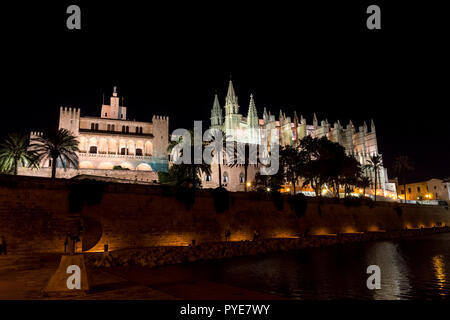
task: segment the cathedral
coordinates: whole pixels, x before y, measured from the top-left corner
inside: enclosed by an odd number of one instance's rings
[[[373,119],[370,124],[370,130],[365,121],[358,129],[351,121],[344,127],[338,120],[331,125],[326,119],[319,122],[315,114],[312,123],[308,124],[304,117],[294,112],[293,117],[288,116],[280,110],[278,119],[264,108],[261,119],[259,118],[254,96],[250,95],[248,110],[246,116],[239,112],[240,108],[233,84],[230,79],[223,110],[216,93],[211,111],[211,128],[223,130],[225,136],[231,137],[235,141],[261,145],[266,141],[260,132],[270,132],[266,130],[258,130],[265,129],[276,130],[278,142],[281,147],[289,145],[296,146],[302,138],[309,136],[321,138],[325,136],[330,140],[338,143],[344,147],[347,154],[354,156],[362,165],[366,164],[370,156],[379,154],[375,126]],[[229,185],[233,186],[229,189],[242,189],[243,183],[249,183],[242,180],[242,172],[233,173],[230,179],[230,171],[241,171],[239,167],[224,168],[226,176],[223,180]],[[392,185],[388,183],[386,168],[380,168],[378,188],[383,189],[383,194],[392,189]],[[214,177],[215,171],[213,167],[212,177],[205,177],[205,184],[212,184],[218,179]],[[253,179],[258,169],[253,167],[249,172],[249,182]],[[366,173],[374,180],[373,172]],[[230,181],[232,177],[234,181]]]

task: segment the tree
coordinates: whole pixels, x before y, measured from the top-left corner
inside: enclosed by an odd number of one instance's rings
[[[374,171],[374,191],[375,189],[374,197],[375,202],[376,200],[376,196],[378,183],[377,179],[378,175],[378,172],[382,165],[382,159],[381,155],[374,155],[372,156],[371,156],[367,162],[368,162],[368,167]]]
[[[190,148],[190,157],[191,155],[190,163],[186,163],[174,164],[172,168],[172,172],[168,172],[176,179],[176,185],[179,186],[197,188],[201,187],[201,181],[199,178],[200,173],[211,174],[211,168],[210,164],[205,164],[202,159],[202,162],[198,164],[194,162],[194,151],[195,147],[193,144],[193,130],[190,130],[189,133],[191,141],[184,141],[182,136],[176,140],[171,142],[168,147],[168,152],[171,153],[174,151],[175,146],[179,145],[188,144],[183,148]],[[202,141],[201,151],[203,155],[205,145]],[[178,156],[183,157],[183,149],[180,149]]]
[[[17,175],[18,171],[18,166],[29,167],[34,168],[38,167],[38,163],[37,158],[35,152],[28,148],[29,145],[28,136],[24,134],[18,133],[10,133],[0,145],[0,171],[3,173],[7,173]]]
[[[357,186],[358,183],[361,176],[361,165],[353,156],[349,156],[345,155],[345,156],[342,160],[341,165],[341,169],[340,173],[339,182],[344,185],[344,191],[346,198],[352,189],[352,186]]]
[[[53,180],[56,176],[57,162],[59,159],[65,170],[67,164],[71,165],[75,168],[78,168],[78,157],[76,153],[78,150],[78,142],[75,136],[74,136],[66,129],[61,128],[60,130],[50,132],[47,137],[40,136],[32,139],[30,147],[37,155],[39,161],[50,159],[52,160],[52,168],[51,177]]]
[[[406,155],[398,155],[395,159],[394,158],[393,169],[402,179],[404,190],[404,197],[405,195],[404,201],[406,204],[406,177],[407,173],[413,171],[414,169],[414,164],[412,160]]]
[[[258,146],[253,144],[245,143],[238,143],[236,148],[232,151],[234,152],[234,157],[230,157],[233,159],[229,159],[227,165],[230,167],[234,167],[238,165],[244,165],[244,191],[247,192],[248,174],[248,168],[252,161],[253,160],[257,161],[257,150]],[[228,151],[232,152],[229,149]],[[255,165],[258,163],[254,163]]]
[[[370,178],[366,176],[364,176],[360,178],[357,183],[357,186],[363,189],[363,197],[365,197],[365,192],[368,187],[370,187],[371,183]]]
[[[296,184],[301,174],[303,167],[306,162],[305,154],[300,153],[297,148],[288,145],[281,149],[279,155],[279,160],[280,168],[282,171],[284,180],[292,183],[293,189],[294,194],[296,194]]]

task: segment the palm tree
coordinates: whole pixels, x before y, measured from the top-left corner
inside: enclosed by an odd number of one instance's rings
[[[179,164],[175,164],[175,168],[177,179],[177,185],[181,185],[187,183],[188,185],[190,184],[195,188],[199,184],[198,180],[198,176],[204,173],[208,175],[211,174],[211,166],[203,161],[199,164],[195,163],[194,158],[194,150],[193,139],[194,131],[190,130],[191,143],[190,148],[191,158],[189,164],[183,163]],[[181,135],[177,140],[171,141],[168,147],[168,152],[173,153],[175,146],[185,143]],[[178,155],[172,155],[183,157],[183,149],[180,149]],[[202,155],[205,145],[206,144],[202,142]]]
[[[235,154],[234,159],[230,159],[227,164],[230,168],[239,165],[244,165],[244,191],[247,192],[248,174],[248,168],[250,164],[251,160],[257,160],[257,145],[251,145],[248,143],[238,143],[236,148],[233,150],[227,150],[227,152],[234,152]],[[242,151],[244,154],[242,157]]]
[[[360,178],[357,183],[358,187],[362,188],[363,190],[363,197],[365,197],[365,194],[366,188],[370,187],[371,182],[369,177],[365,176],[364,176]]]
[[[374,200],[376,201],[377,186],[377,182],[378,172],[381,167],[382,163],[382,159],[381,155],[375,155],[371,156],[367,162],[368,162],[368,167],[372,169],[374,172],[374,183],[375,187]]]
[[[393,166],[393,170],[402,177],[402,180],[404,188],[404,197],[405,195],[404,201],[406,204],[406,174],[409,172],[414,170],[414,164],[412,160],[406,155],[398,155],[394,160]]]
[[[57,131],[53,131],[46,137],[39,136],[39,137],[33,139],[34,143],[30,146],[37,155],[40,160],[52,159],[52,169],[51,178],[54,179],[56,174],[57,161],[59,158],[64,168],[69,164],[78,169],[78,157],[76,153],[78,150],[78,142],[75,136],[74,136],[66,129],[60,129]]]
[[[17,176],[18,168],[19,164],[23,166],[32,167],[36,168],[38,164],[35,153],[28,148],[28,136],[24,134],[18,133],[10,133],[2,143],[0,143],[0,171],[3,173],[11,173]]]

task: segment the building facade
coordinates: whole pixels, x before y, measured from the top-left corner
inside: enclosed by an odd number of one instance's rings
[[[411,183],[404,185],[397,185],[398,194],[400,199],[405,199],[406,194],[406,200],[416,201],[419,200],[421,201],[426,200],[450,200],[450,179],[437,179],[433,178],[428,180],[419,182]]]
[[[363,165],[367,164],[370,157],[379,154],[375,125],[372,119],[369,129],[366,123],[356,128],[351,120],[344,127],[338,120],[331,125],[327,120],[319,121],[314,113],[312,123],[308,124],[303,116],[298,117],[295,111],[292,118],[280,110],[278,119],[264,108],[261,119],[258,115],[254,96],[250,95],[249,105],[246,117],[239,112],[240,108],[233,84],[230,79],[223,109],[220,105],[219,99],[216,93],[211,111],[211,128],[216,128],[222,130],[226,136],[231,136],[235,141],[260,145],[269,142],[271,137],[264,137],[264,132],[277,132],[277,137],[280,147],[299,145],[300,140],[307,136],[320,138],[324,137],[343,146],[347,154],[353,156]],[[381,166],[378,176],[378,188],[382,190],[382,194],[395,193],[395,184],[389,183],[386,169]],[[231,184],[240,184],[241,171],[231,176],[236,177]],[[209,178],[212,183],[204,183],[207,185],[214,184],[217,178],[204,176],[204,180]],[[367,170],[366,174],[374,181],[374,173]],[[249,182],[254,178],[254,174],[258,170],[252,170],[252,176],[249,174]],[[239,167],[228,168],[229,171],[233,170],[242,171]],[[259,129],[270,129],[268,130],[257,130]]]
[[[121,105],[116,86],[110,99],[110,104],[102,104],[100,117],[88,116],[81,116],[79,108],[60,107],[59,127],[69,130],[79,140],[79,150],[78,154],[79,164],[79,170],[68,170],[79,173],[88,169],[90,174],[113,176],[107,172],[122,169],[130,171],[128,175],[145,180],[145,174],[135,175],[132,171],[152,172],[168,170],[168,157],[167,153],[169,129],[169,117],[153,115],[152,122],[135,121],[127,119],[127,106]],[[51,167],[51,159],[42,164],[42,168]],[[31,137],[42,134],[37,132],[32,132]],[[57,167],[63,167],[59,162]],[[67,177],[67,173],[63,175]]]

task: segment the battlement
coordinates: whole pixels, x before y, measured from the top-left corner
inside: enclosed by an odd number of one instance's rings
[[[36,131],[32,131],[31,130],[30,135],[31,138],[36,137],[41,137],[43,136],[43,132]]]
[[[156,120],[163,121],[168,121],[169,119],[169,117],[167,116],[153,115],[152,120],[152,122]]]
[[[80,113],[80,108],[76,108],[66,107],[61,106],[60,109],[60,114],[65,114],[63,115],[71,114],[75,114],[75,117],[79,117]]]

